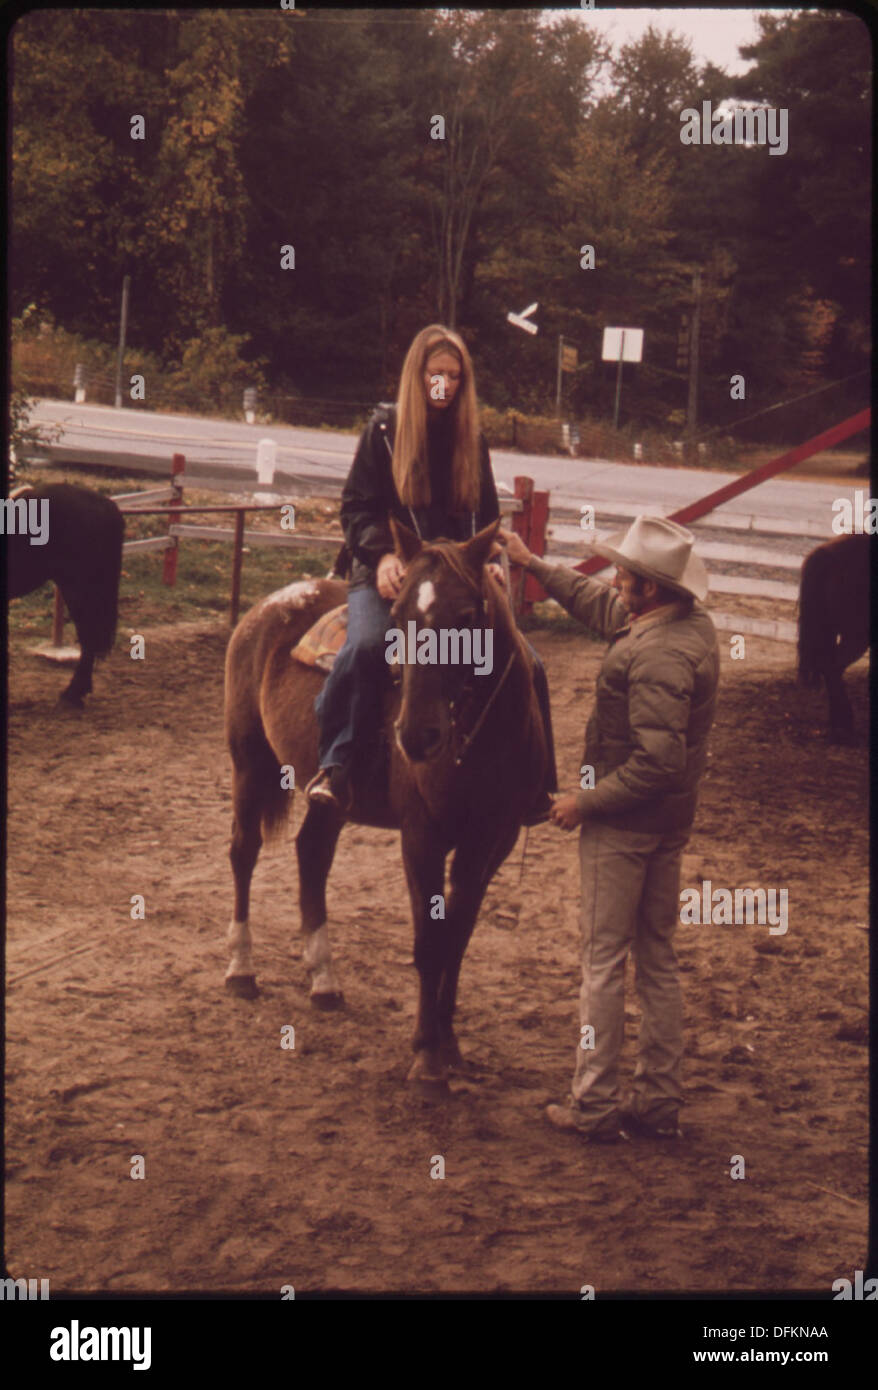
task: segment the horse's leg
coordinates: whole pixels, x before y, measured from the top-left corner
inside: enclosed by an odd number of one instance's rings
[[[414,958],[420,981],[418,1012],[412,1046],[415,1056],[406,1079],[430,1093],[447,1090],[447,1071],[440,1057],[437,1004],[438,988],[445,964],[447,944],[447,921],[430,916],[435,897],[444,897],[445,852],[425,827],[414,828],[410,825],[403,828],[402,843],[403,857],[413,916],[414,934]]]
[[[843,632],[839,640],[827,654],[824,669],[824,677],[829,706],[829,724],[828,737],[831,743],[852,744],[855,738],[852,706],[844,682],[843,673],[847,666],[861,655],[863,650],[859,634]]]
[[[233,804],[234,808],[230,856],[235,886],[234,915],[227,932],[231,955],[225,979],[227,988],[238,997],[252,999],[259,994],[251,953],[252,942],[249,924],[249,901],[252,876],[262,843],[260,783],[252,767],[245,764],[234,768]]]
[[[458,847],[453,858],[450,872],[451,892],[447,917],[447,950],[445,967],[440,982],[438,994],[438,1015],[440,1035],[440,1055],[443,1063],[453,1070],[463,1070],[465,1066],[454,1031],[453,1023],[460,968],[487,888],[494,875],[513,847],[518,834],[517,827],[508,831],[486,851],[484,846]]]
[[[824,676],[829,705],[829,724],[828,737],[830,742],[841,744],[851,744],[854,740],[853,711],[843,680],[843,667],[840,661],[835,660],[831,668],[825,671]]]
[[[301,926],[305,939],[303,957],[312,979],[310,995],[312,1006],[326,1010],[343,1006],[344,998],[333,970],[328,927],[326,923],[326,884],[337,842],[344,820],[331,807],[310,805],[296,838],[296,848],[299,870],[299,887]]]
[[[92,692],[92,675],[95,659],[93,650],[80,639],[80,656],[69,684],[59,696],[59,700],[75,708],[82,709],[84,705],[84,696]]]

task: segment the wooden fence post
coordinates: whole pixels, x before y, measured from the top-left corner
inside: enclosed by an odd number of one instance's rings
[[[172,458],[170,484],[175,490],[175,495],[170,504],[174,510],[168,512],[168,526],[179,520],[183,499],[183,476],[185,465],[185,455],[176,452]],[[179,538],[174,536],[171,544],[164,550],[163,573],[163,583],[174,587],[176,579]]]
[[[244,527],[246,513],[242,508],[235,511],[235,530],[233,546],[233,558],[230,603],[230,627],[235,628],[238,618],[243,551]]]

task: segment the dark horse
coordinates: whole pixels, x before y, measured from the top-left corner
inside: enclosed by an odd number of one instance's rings
[[[392,624],[406,633],[411,619],[422,629],[482,629],[493,634],[493,668],[480,676],[472,666],[403,664],[386,686],[382,726],[386,749],[386,775],[354,780],[351,821],[401,830],[402,850],[414,924],[414,957],[421,984],[409,1079],[429,1090],[446,1089],[448,1069],[463,1066],[453,1027],[459,970],[486,888],[513,845],[544,772],[546,745],[532,678],[532,663],[503,591],[484,566],[497,532],[497,522],[462,545],[445,540],[423,545],[410,531],[393,523],[397,552],[408,563],[404,583],[392,612]],[[235,912],[228,934],[232,955],[225,982],[235,994],[251,999],[257,993],[248,920],[250,882],[263,837],[283,821],[291,802],[289,770],[302,786],[318,771],[318,726],[313,707],[323,676],[289,657],[291,649],[321,614],[346,600],[346,584],[335,580],[295,583],[261,601],[239,624],[229,644],[226,666],[226,731],[233,763],[234,814],[230,855],[235,881]],[[320,1008],[337,1007],[343,999],[332,969],[324,890],[344,818],[329,805],[310,804],[296,839],[304,960],[312,976],[311,1001]],[[451,852],[450,892],[445,899],[445,859]]]
[[[855,534],[836,538],[819,546],[808,554],[802,565],[799,596],[798,677],[803,684],[817,686],[824,679],[828,696],[830,725],[828,736],[832,743],[850,743],[854,741],[853,713],[843,681],[843,670],[866,652],[870,642],[870,535]]]
[[[74,674],[59,699],[74,708],[82,708],[84,696],[92,691],[92,674],[95,658],[109,654],[115,641],[124,526],[124,517],[114,502],[97,492],[63,483],[21,488],[1,504],[5,508],[8,598],[22,597],[50,580],[57,584],[75,626],[81,650]],[[34,527],[28,535],[28,519],[42,517],[47,519],[45,543],[32,543]]]

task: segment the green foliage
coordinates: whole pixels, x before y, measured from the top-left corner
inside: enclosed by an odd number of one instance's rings
[[[222,326],[205,330],[200,336],[190,340],[184,345],[180,362],[169,373],[163,399],[170,407],[204,413],[209,405],[228,415],[241,414],[244,387],[252,386],[265,390],[264,376],[258,365],[247,362],[241,357],[241,350],[248,341],[248,335],[230,335]]]
[[[746,375],[748,414],[869,365],[871,49],[862,21],[843,12],[793,11],[763,14],[745,78],[697,63],[686,40],[652,30],[613,54],[589,25],[561,12],[444,10],[280,12],[48,10],[24,14],[13,30],[11,296],[13,314],[37,303],[49,327],[42,340],[28,329],[13,346],[18,388],[68,395],[76,360],[90,368],[89,399],[111,399],[122,277],[133,277],[125,372],[147,375],[147,405],[239,412],[243,385],[356,403],[393,396],[405,350],[414,332],[437,317],[459,326],[472,350],[481,400],[536,416],[553,416],[557,335],[578,345],[580,368],[564,381],[565,413],[606,417],[612,411],[615,369],[599,360],[602,328],[612,322],[646,328],[645,362],[625,371],[623,425],[666,433],[687,402],[687,378],[674,364],[681,316],[691,310],[693,270],[700,266],[703,280],[699,425],[726,426],[736,417],[727,386],[733,371]],[[759,149],[681,146],[679,111],[703,101],[761,101],[790,110],[790,149],[782,158]],[[815,402],[815,418],[836,417],[862,402],[864,380]],[[540,334],[532,339],[507,324],[505,315],[538,299]],[[753,427],[801,435],[810,407]],[[594,244],[597,270],[579,268],[581,245]],[[146,139],[131,140],[131,117],[144,117]],[[429,138],[434,115],[445,117],[445,140]],[[284,245],[295,246],[295,270],[279,266]]]

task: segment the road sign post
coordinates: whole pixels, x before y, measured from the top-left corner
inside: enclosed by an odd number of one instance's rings
[[[623,361],[640,362],[642,357],[644,330],[640,328],[618,328],[608,327],[604,329],[602,348],[602,359],[606,361],[618,361],[613,423],[613,430],[617,430],[621,390]]]
[[[120,320],[119,343],[118,347],[115,384],[115,408],[119,410],[122,406],[122,372],[127,333],[131,276],[125,274],[123,281]]]

